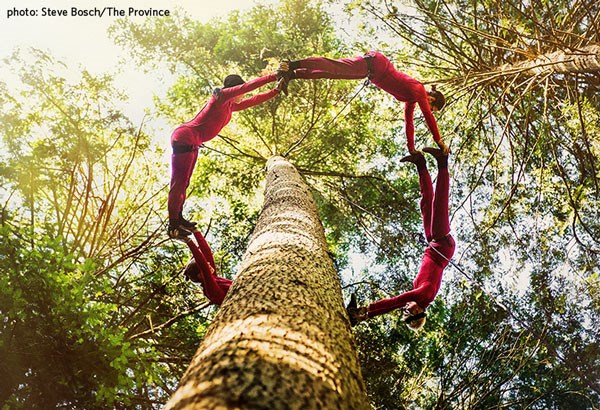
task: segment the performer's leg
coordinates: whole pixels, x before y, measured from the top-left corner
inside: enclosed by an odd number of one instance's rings
[[[432,232],[432,209],[434,193],[431,178],[426,166],[418,170],[421,195],[420,205],[425,235],[428,242],[433,239]]]
[[[430,175],[428,171],[424,155],[420,152],[417,151],[416,153],[406,156],[399,161],[404,162],[411,162],[416,165],[419,177],[419,182],[421,195],[420,206],[422,217],[425,235],[428,241],[432,240],[431,233],[432,205],[433,199],[433,188]]]
[[[433,205],[432,234],[434,238],[442,238],[450,232],[449,211],[448,207],[449,197],[449,174],[447,168],[441,168],[438,173],[434,198]]]
[[[449,211],[449,184],[448,157],[441,149],[433,148],[424,148],[425,151],[433,155],[437,161],[438,171],[436,186],[433,202],[432,229],[432,235],[434,239],[439,239],[445,237],[450,232]]]
[[[206,296],[212,302],[219,305],[223,300],[226,293],[219,285],[217,281],[217,277],[203,254],[193,241],[191,239],[186,242],[191,251],[198,268],[201,282]]]
[[[169,195],[168,196],[168,211],[170,221],[174,221],[179,220],[186,197],[186,191],[189,185],[192,174],[194,169],[198,154],[197,150],[189,152],[172,154],[172,172]]]
[[[336,60],[323,57],[313,57],[305,59],[290,62],[290,70],[295,70],[295,78],[305,79],[329,78],[334,79],[357,79],[366,78],[368,74],[368,66],[366,60],[362,57],[345,58]]]
[[[200,231],[196,229],[192,232],[198,244],[200,250],[214,270],[216,275],[216,267],[211,249],[204,237]]]

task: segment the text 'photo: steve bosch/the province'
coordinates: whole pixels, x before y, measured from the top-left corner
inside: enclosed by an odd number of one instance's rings
[[[171,16],[170,9],[163,9],[147,8],[143,9],[131,7],[125,8],[112,7],[94,8],[81,8],[77,7],[63,8],[42,7],[41,9],[35,8],[20,8],[15,7],[7,9],[7,18],[26,17],[96,17],[100,18],[105,17],[158,17]]]

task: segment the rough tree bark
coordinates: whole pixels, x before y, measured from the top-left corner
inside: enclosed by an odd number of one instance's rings
[[[593,73],[600,70],[600,46],[596,45],[591,45],[576,51],[558,51],[546,54],[540,55],[533,59],[513,64],[506,64],[498,68],[498,72],[510,74],[517,73],[524,75],[557,74]]]
[[[282,157],[272,157],[267,164],[268,172],[264,205],[237,278],[176,391],[167,404],[166,409],[369,409],[368,403],[350,328],[345,312],[339,279],[328,253],[323,228],[312,197],[296,169]]]
[[[600,71],[600,45],[590,45],[579,50],[570,52],[566,51],[560,51],[543,54],[531,59],[513,63],[507,63],[490,70],[469,72],[463,75],[443,80],[444,83],[455,84],[458,88],[467,89],[499,82],[507,81],[517,76],[521,78],[538,78],[542,83],[547,75],[573,75],[583,73],[593,74]]]

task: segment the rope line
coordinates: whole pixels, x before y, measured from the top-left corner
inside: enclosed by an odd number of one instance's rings
[[[333,118],[333,119],[328,122],[322,129],[329,129],[335,122],[339,116],[348,106],[359,94],[364,88],[370,84],[370,80],[366,79],[363,83],[359,90],[355,92],[353,96],[347,101],[343,108],[339,110]],[[284,159],[293,151],[308,137],[308,133],[307,133],[292,145],[283,155]]]

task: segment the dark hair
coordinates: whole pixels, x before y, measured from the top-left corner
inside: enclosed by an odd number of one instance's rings
[[[192,258],[187,264],[184,269],[184,273],[187,278],[193,282],[199,283],[201,282],[199,278],[199,268],[195,260]]]
[[[445,106],[446,102],[445,97],[440,91],[436,90],[436,85],[432,85],[432,87],[431,91],[428,91],[428,95],[432,96],[432,97],[436,100],[431,103],[431,105],[435,106],[440,110]]]
[[[224,80],[224,88],[227,88],[239,85],[246,83],[245,82],[240,76],[235,74],[231,74],[231,75],[226,76]]]
[[[426,321],[426,314],[424,310],[423,312],[413,315],[407,312],[403,315],[404,322],[406,323],[409,328],[416,331],[423,327]]]

